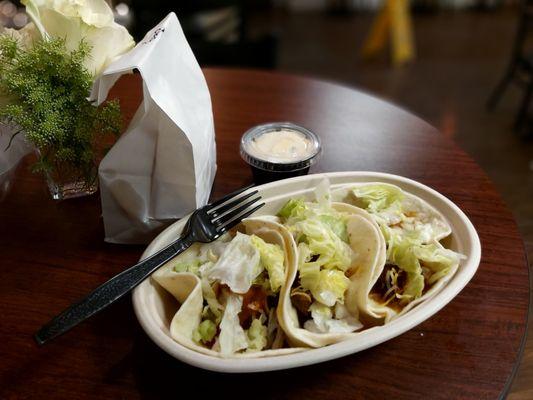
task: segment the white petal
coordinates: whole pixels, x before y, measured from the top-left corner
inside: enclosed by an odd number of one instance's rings
[[[133,48],[135,43],[127,29],[113,21],[113,13],[104,0],[81,1],[77,0],[25,0],[27,11],[41,33],[44,37],[49,36],[65,39],[67,49],[71,51],[77,49],[82,39],[91,46],[91,54],[85,62],[85,66],[93,76],[99,75],[108,65],[121,55]]]

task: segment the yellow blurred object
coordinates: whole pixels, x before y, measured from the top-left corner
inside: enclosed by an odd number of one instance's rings
[[[393,64],[397,66],[401,65],[415,58],[414,41],[412,23],[409,10],[409,0],[386,0],[386,1],[376,18],[371,29],[370,33],[365,42],[362,49],[362,57],[369,58],[373,57],[385,48],[387,44],[387,38],[391,43],[391,49]]]

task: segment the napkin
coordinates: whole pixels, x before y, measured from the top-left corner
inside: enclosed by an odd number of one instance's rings
[[[216,171],[216,153],[213,117],[209,91],[203,74],[185,37],[176,15],[172,13],[151,30],[137,46],[111,64],[93,86],[91,98],[99,104],[105,100],[110,89],[122,74],[137,68],[143,80],[143,100],[126,131],[103,159],[99,167],[102,208],[106,241],[117,243],[147,243],[163,228],[176,219],[182,217],[207,203]]]

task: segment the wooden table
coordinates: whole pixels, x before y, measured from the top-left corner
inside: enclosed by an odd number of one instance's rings
[[[513,218],[485,174],[463,151],[425,122],[396,107],[352,89],[309,79],[271,73],[209,69],[205,71],[212,96],[217,136],[218,168],[214,197],[251,182],[251,173],[238,154],[239,136],[252,125],[268,121],[293,121],[314,130],[323,140],[324,153],[315,171],[367,170],[391,172],[421,181],[446,195],[464,210],[476,227],[482,240],[483,256],[479,271],[466,288],[438,314],[409,332],[369,350],[334,361],[294,370],[252,375],[223,375],[192,368],[169,357],[149,340],[136,321],[129,297],[41,349],[32,341],[32,334],[47,320],[75,300],[138,259],[143,247],[105,244],[98,196],[58,202],[52,201],[42,178],[28,173],[25,165],[19,168],[13,189],[0,205],[0,399],[158,398],[187,396],[184,389],[193,390],[206,397],[218,399],[225,394],[246,399],[296,398],[317,399],[373,398],[378,399],[456,398],[492,399],[504,396],[518,365],[526,329],[529,293],[528,271],[523,246]],[[141,100],[138,75],[123,78],[113,91],[119,97],[128,120]]]

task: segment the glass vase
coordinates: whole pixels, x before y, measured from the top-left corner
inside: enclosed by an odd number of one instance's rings
[[[98,169],[96,164],[78,166],[67,163],[63,163],[56,166],[45,174],[49,190],[53,199],[57,200],[61,200],[80,197],[93,194],[98,190]]]

